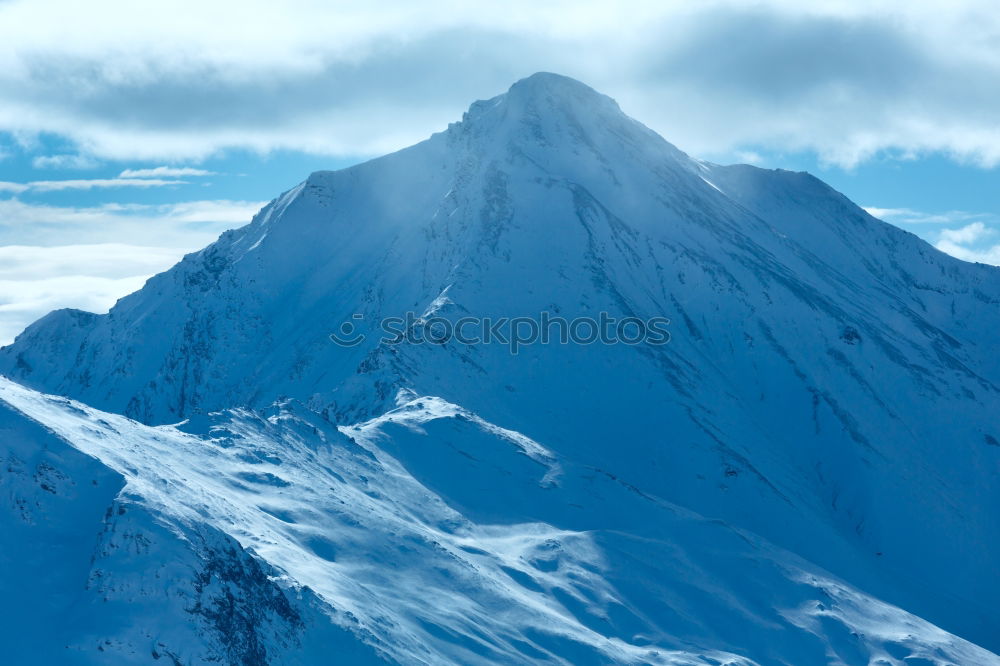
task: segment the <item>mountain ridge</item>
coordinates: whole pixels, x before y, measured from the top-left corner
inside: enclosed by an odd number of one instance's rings
[[[30,387],[159,426],[235,406],[263,410],[288,397],[344,427],[368,422],[396,410],[399,395],[432,396],[535,441],[557,458],[620,480],[637,491],[755,534],[898,606],[994,650],[1000,618],[987,601],[1000,587],[991,570],[1000,542],[997,485],[1000,428],[990,416],[1000,405],[1000,358],[993,333],[1000,324],[1000,272],[947,257],[914,236],[875,219],[811,175],[698,162],[619,110],[613,100],[562,76],[541,74],[517,83],[504,95],[474,103],[461,122],[411,148],[340,171],[318,172],[267,205],[248,226],[230,232],[119,302],[108,315],[52,313],[0,351],[0,372]],[[432,308],[443,317],[564,316],[670,317],[671,343],[662,347],[615,345],[532,345],[515,357],[498,345],[390,345],[379,342],[379,320]],[[338,347],[328,337],[347,321],[356,322],[366,341],[354,347]],[[421,484],[442,483],[420,460],[394,449]]]

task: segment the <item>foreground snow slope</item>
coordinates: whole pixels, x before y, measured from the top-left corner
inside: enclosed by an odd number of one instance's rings
[[[329,608],[311,592],[278,584],[272,566],[243,549],[223,514],[210,515],[201,503],[206,498],[182,492],[211,493],[177,475],[200,474],[201,460],[189,450],[188,470],[160,452],[177,440],[176,435],[144,429],[120,417],[95,412],[61,399],[44,398],[3,381],[0,403],[0,533],[0,598],[3,608],[0,636],[5,664],[155,664],[254,664],[384,663],[373,647],[360,642],[355,634],[329,622]],[[44,420],[28,421],[13,404]],[[72,434],[73,445],[60,438]],[[161,473],[146,473],[154,465]]]
[[[183,664],[421,663],[850,664],[1000,664],[1000,658],[872,596],[745,531],[700,517],[633,488],[605,472],[572,464],[519,433],[498,427],[441,398],[401,395],[400,406],[373,420],[339,429],[294,402],[260,413],[241,410],[208,415],[179,425],[152,427],[0,380],[0,454],[6,462],[2,530],[22,544],[54,544],[39,557],[3,550],[22,576],[4,578],[3,602],[23,609],[0,626],[5,650],[18,663],[139,664],[166,657]]]
[[[0,372],[32,388],[64,395],[154,426],[229,408],[267,409],[276,399],[292,398],[341,425],[365,422],[393,409],[399,391],[433,395],[544,444],[550,456],[581,469],[600,470],[637,491],[756,534],[875,596],[994,651],[1000,650],[1000,575],[1000,421],[1000,270],[958,261],[868,214],[808,174],[714,165],[692,159],[622,112],[613,101],[570,79],[542,73],[516,83],[506,94],[473,105],[460,123],[416,146],[343,171],[317,173],[264,208],[247,227],[228,233],[120,302],[107,316],[60,310],[37,322],[0,353]],[[389,345],[380,343],[377,321],[409,311],[446,317],[563,315],[669,316],[672,341],[665,346],[535,344],[512,356],[505,345]],[[492,521],[491,500],[434,476],[434,460],[392,449],[457,506]],[[545,521],[549,495],[506,498],[507,521]],[[337,346],[328,336],[352,320],[368,338],[355,347]],[[481,483],[502,490],[508,479],[483,473]],[[608,516],[627,511],[611,504]]]

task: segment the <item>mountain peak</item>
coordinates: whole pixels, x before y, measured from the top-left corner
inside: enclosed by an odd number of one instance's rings
[[[542,99],[563,101],[568,103],[611,104],[617,109],[617,103],[611,98],[597,91],[583,83],[570,77],[550,72],[538,72],[514,83],[509,89],[505,96],[511,100],[524,100],[537,101]]]
[[[624,116],[616,102],[611,98],[570,77],[547,72],[539,72],[514,83],[507,92],[486,100],[480,100],[473,103],[463,120],[473,120],[494,115],[493,110],[506,117],[515,116],[533,118],[555,115],[561,119],[568,112],[574,115],[586,113],[595,114],[603,113]]]
[[[451,126],[453,132],[462,137],[473,137],[479,147],[494,146],[508,152],[509,146],[516,145],[515,153],[533,155],[538,164],[547,163],[547,157],[557,152],[574,161],[585,153],[603,163],[638,160],[645,163],[660,163],[664,161],[691,169],[692,162],[688,156],[641,123],[624,113],[615,100],[570,77],[548,72],[539,72],[516,82],[504,93],[490,99],[474,102],[459,123]]]

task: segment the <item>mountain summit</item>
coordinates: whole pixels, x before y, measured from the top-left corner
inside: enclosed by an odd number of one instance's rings
[[[341,171],[316,173],[266,206],[251,222],[154,278],[103,316],[63,309],[46,316],[0,351],[11,453],[26,472],[9,483],[30,507],[38,496],[48,518],[10,517],[25,540],[40,530],[94,529],[104,535],[93,565],[77,555],[89,584],[69,605],[112,599],[83,634],[58,638],[94,664],[93,640],[118,655],[173,651],[180,663],[309,663],[315,645],[339,645],[348,663],[385,659],[402,663],[904,663],[999,663],[996,560],[1000,554],[1000,348],[1000,270],[961,262],[880,221],[809,174],[712,164],[691,158],[619,109],[613,100],[570,78],[542,73],[515,83],[506,94],[474,103],[458,123],[410,148]],[[397,317],[426,339],[430,322],[539,320],[544,314],[568,319],[670,320],[668,344],[526,344],[396,343],[384,336],[385,321]],[[82,493],[91,475],[107,477],[112,491],[94,494],[90,518],[55,519],[70,510],[36,486],[30,465],[58,470],[57,492]],[[152,589],[135,567],[160,571],[168,583]],[[109,501],[131,512],[104,514]],[[173,629],[147,636],[159,621]]]

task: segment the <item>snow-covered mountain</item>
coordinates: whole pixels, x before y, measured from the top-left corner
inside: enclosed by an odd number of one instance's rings
[[[27,608],[4,643],[55,633],[54,647],[84,663],[143,663],[169,654],[179,663],[359,663],[382,659],[404,663],[583,663],[998,664],[1000,560],[1000,270],[954,259],[868,214],[810,175],[693,160],[621,111],[613,101],[564,76],[538,74],[471,108],[461,122],[411,148],[342,171],[317,173],[264,208],[252,222],[158,276],[105,315],[59,310],[36,323],[0,354],[0,398],[11,407],[1,418],[11,543],[0,554],[27,574],[5,582],[10,608]],[[506,344],[385,344],[378,322],[407,313],[448,318],[576,316],[670,317],[667,345],[533,344],[512,355]],[[330,341],[345,321],[367,336],[353,347]],[[26,555],[42,539],[55,544],[59,566]]]

